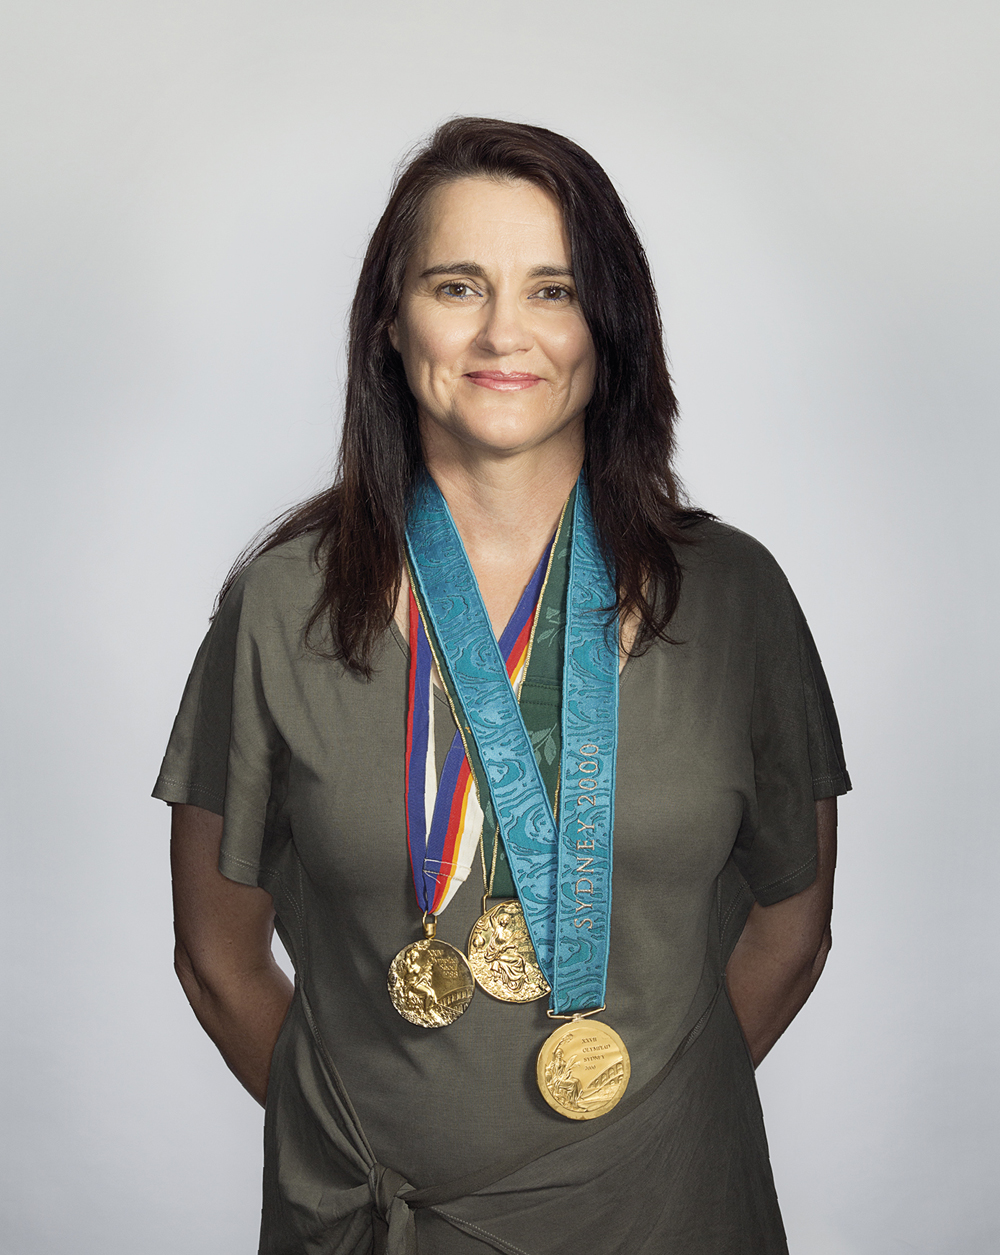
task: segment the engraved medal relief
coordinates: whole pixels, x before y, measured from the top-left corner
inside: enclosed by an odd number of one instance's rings
[[[537,1059],[537,1081],[543,1097],[552,1108],[567,1118],[579,1120],[592,1119],[607,1114],[622,1099],[630,1078],[630,1062],[628,1052],[620,1036],[605,1024],[590,1019],[579,1019],[562,1025],[544,1042]]]
[[[527,1003],[548,995],[550,987],[539,967],[520,903],[513,899],[503,901],[486,912],[473,926],[468,947],[469,964],[477,983],[494,998],[511,1003]]]
[[[412,1023],[426,1028],[447,1027],[462,1015],[472,1000],[475,984],[469,965],[464,955],[453,946],[432,937],[426,937],[407,946],[396,955],[389,969],[388,988],[392,1002],[401,1016]]]

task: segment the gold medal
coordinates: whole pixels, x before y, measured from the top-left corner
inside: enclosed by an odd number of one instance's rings
[[[544,1042],[538,1056],[536,1072],[538,1085],[543,1097],[552,1108],[567,1118],[581,1120],[597,1118],[610,1112],[622,1098],[630,1078],[630,1062],[627,1048],[618,1034],[604,1023],[580,1017],[561,1025]]]
[[[520,903],[515,898],[501,902],[483,914],[473,927],[468,944],[469,965],[478,985],[494,998],[510,1003],[526,1003],[548,995],[551,990],[538,964]]]
[[[424,924],[425,937],[404,947],[394,958],[388,973],[388,988],[391,999],[398,1013],[411,1023],[427,1028],[445,1027],[451,1024],[463,1014],[471,1002],[475,988],[475,982],[465,954],[449,944],[435,938],[435,923],[433,917],[427,917]]]

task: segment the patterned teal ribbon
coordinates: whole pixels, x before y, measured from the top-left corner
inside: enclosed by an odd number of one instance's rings
[[[407,548],[417,596],[436,636],[465,732],[474,742],[539,963],[552,989],[550,1009],[560,1016],[603,1006],[610,934],[613,815],[618,713],[618,635],[606,619],[616,594],[597,541],[585,484],[581,478],[575,492],[564,648],[559,821],[557,826],[525,726],[468,558],[444,497],[426,474],[417,483],[407,525]]]

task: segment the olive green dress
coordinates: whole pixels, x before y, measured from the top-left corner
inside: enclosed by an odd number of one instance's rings
[[[220,870],[233,881],[265,887],[274,897],[279,932],[296,966],[296,992],[273,1057],[266,1112],[262,1252],[266,1255],[467,1255],[495,1251],[518,1255],[778,1255],[786,1250],[751,1064],[722,983],[723,966],[753,901],[770,905],[807,887],[815,876],[815,800],[849,790],[834,710],[808,628],[783,575],[766,550],[736,529],[707,521],[679,553],[686,573],[672,637],[626,664],[621,678],[611,942],[605,1020],[625,1038],[633,1074],[626,1097],[610,1115],[572,1123],[548,1108],[535,1086],[535,1057],[551,1029],[544,1002],[511,1006],[478,991],[468,1011],[449,1028],[428,1030],[403,1021],[389,1001],[385,974],[398,949],[421,935],[407,852],[403,796],[408,647],[394,627],[384,635],[370,682],[305,647],[302,627],[318,592],[320,578],[309,538],[283,545],[253,562],[228,597],[196,657],[154,795],[225,815]],[[483,886],[476,868],[439,921],[438,936],[462,948],[481,909]],[[440,693],[434,719],[439,769],[456,726]]]

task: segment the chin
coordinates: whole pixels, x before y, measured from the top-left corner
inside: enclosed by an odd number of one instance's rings
[[[459,420],[468,438],[480,445],[507,452],[515,452],[544,444],[552,439],[571,438],[574,427],[573,420],[545,413],[516,412],[513,407],[491,407],[485,412],[464,413]]]
[[[515,454],[544,445],[559,433],[548,428],[541,430],[535,425],[498,424],[488,426],[478,425],[466,429],[466,442],[483,451],[491,451],[501,454]]]
[[[578,421],[549,413],[529,410],[527,406],[492,403],[480,406],[466,404],[434,417],[427,415],[420,426],[433,443],[456,443],[471,451],[478,451],[484,454],[513,455],[546,445],[551,441],[566,441],[575,444],[581,438],[578,429],[582,430],[582,416]]]

